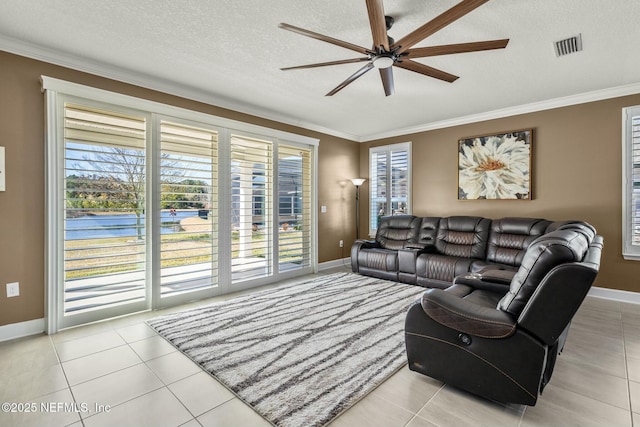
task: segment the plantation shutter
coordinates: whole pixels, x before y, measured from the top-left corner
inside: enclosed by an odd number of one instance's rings
[[[279,270],[284,271],[311,266],[311,196],[312,192],[311,169],[311,150],[295,147],[280,145],[278,153],[278,199],[279,219],[278,250]]]
[[[145,246],[145,189],[146,163],[145,159],[146,133],[146,118],[84,105],[65,103],[64,108],[64,179],[63,222],[64,234],[63,249],[64,314],[79,314],[96,309],[144,300],[145,296],[146,253]]]
[[[161,228],[160,234],[161,238],[160,258],[161,264],[161,296],[214,287],[218,285],[218,134],[214,131],[162,121],[160,127],[160,137],[161,155],[160,162],[161,208],[160,212]]]
[[[623,141],[623,169],[624,189],[625,193],[623,207],[623,254],[625,258],[630,259],[640,260],[640,106],[637,106],[624,109],[624,133],[625,137]]]
[[[272,275],[272,270],[271,266],[273,245],[272,230],[272,217],[273,145],[271,141],[262,140],[238,135],[231,135],[230,145],[231,155],[231,184],[232,260],[232,283]]]
[[[369,210],[370,216],[370,235],[375,235],[381,217],[391,215],[410,213],[410,168],[411,164],[410,143],[405,143],[388,146],[375,147],[370,149],[370,205]]]
[[[409,152],[405,149],[398,150],[391,150],[390,155],[391,195],[391,211],[388,213],[394,215],[407,213],[408,195],[409,191],[408,184]]]
[[[632,244],[635,246],[640,246],[640,114],[634,116],[632,119],[632,128],[631,167],[632,192],[631,196],[632,214],[631,212],[633,229],[632,236]]]

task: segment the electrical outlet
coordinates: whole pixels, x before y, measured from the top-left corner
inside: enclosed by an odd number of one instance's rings
[[[7,298],[19,296],[19,282],[15,282],[11,283],[6,283]]]
[[[339,246],[340,248],[344,247],[344,241],[342,240],[339,241]]]

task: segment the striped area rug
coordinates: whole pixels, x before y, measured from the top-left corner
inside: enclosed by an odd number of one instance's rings
[[[165,316],[146,322],[161,335],[202,367],[273,424],[280,427],[322,426],[359,400],[406,363],[404,340],[404,320],[408,307],[424,292],[424,288],[346,273],[336,273],[317,277],[308,281],[267,290],[198,308]]]

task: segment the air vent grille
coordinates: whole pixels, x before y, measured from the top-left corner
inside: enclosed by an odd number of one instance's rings
[[[555,42],[555,49],[557,57],[568,55],[577,52],[582,51],[582,41],[581,34],[577,34],[579,35]]]

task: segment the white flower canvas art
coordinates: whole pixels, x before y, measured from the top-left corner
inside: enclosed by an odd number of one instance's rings
[[[459,140],[458,149],[458,199],[463,200],[527,200],[531,199],[531,160],[532,130],[523,130],[505,133],[467,138]]]

